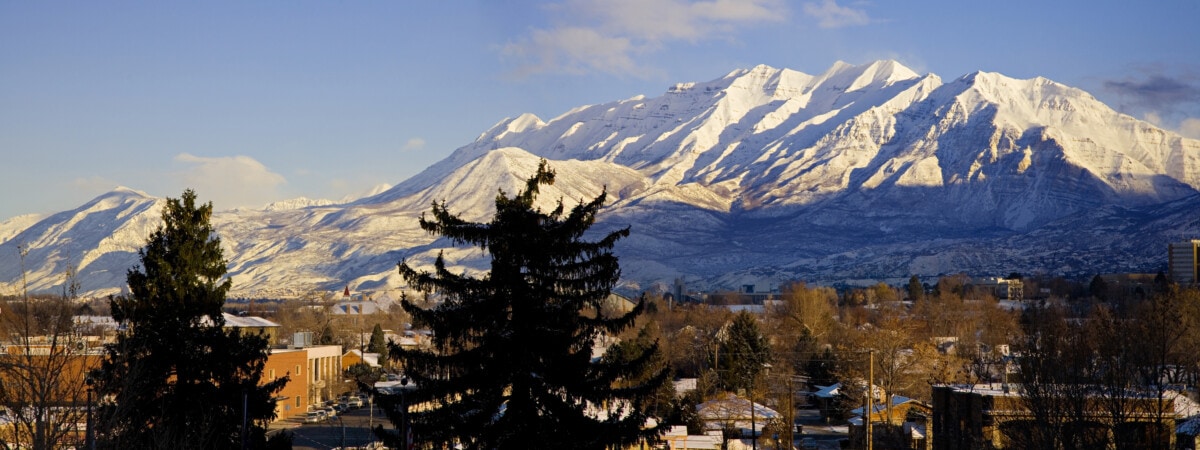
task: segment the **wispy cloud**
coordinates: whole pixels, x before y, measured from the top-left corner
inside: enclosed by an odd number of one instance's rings
[[[409,138],[401,148],[402,151],[414,151],[423,149],[426,145],[426,141],[421,138]]]
[[[1170,129],[1188,137],[1200,138],[1200,73],[1189,70],[1178,73],[1169,73],[1164,67],[1141,67],[1142,76],[1138,77],[1129,77],[1117,80],[1107,80],[1102,83],[1103,89],[1116,95],[1120,100],[1116,108],[1126,113],[1140,117],[1159,126]]]
[[[272,201],[280,200],[279,188],[288,182],[283,176],[270,170],[264,165],[253,158],[246,156],[202,157],[182,152],[173,159],[185,166],[177,175],[187,187],[192,188],[202,201],[211,201],[217,209],[229,209],[241,207],[260,207]]]
[[[1200,139],[1200,118],[1195,118],[1190,117],[1183,119],[1178,130],[1181,135],[1196,139]]]
[[[871,20],[865,10],[852,8],[847,6],[839,6],[835,0],[824,0],[820,2],[811,2],[803,4],[803,12],[807,16],[817,19],[819,27],[829,29],[870,24]]]
[[[671,43],[682,42],[693,43],[713,39],[730,39],[742,28],[786,19],[787,11],[782,0],[711,0],[705,1],[683,0],[573,0],[552,6],[549,10],[556,19],[556,26],[531,30],[528,34],[503,46],[500,55],[515,62],[517,76],[545,73],[563,73],[572,74],[603,73],[644,77],[658,71],[642,62],[644,58],[666,49]]]

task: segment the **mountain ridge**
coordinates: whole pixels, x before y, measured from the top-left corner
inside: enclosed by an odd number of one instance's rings
[[[427,265],[442,251],[457,270],[483,270],[483,253],[476,249],[455,249],[420,230],[416,219],[438,200],[470,220],[486,220],[498,191],[515,192],[543,158],[559,173],[558,182],[539,199],[543,209],[608,192],[609,203],[596,224],[599,231],[633,226],[633,234],[617,246],[628,288],[644,288],[682,277],[700,286],[729,287],[736,279],[774,286],[790,279],[886,278],[960,271],[982,273],[1043,270],[1057,274],[1150,269],[1165,264],[1165,243],[1187,233],[1200,234],[1195,222],[1164,205],[1186,208],[1200,204],[1200,143],[1112,110],[1084,91],[1040,77],[1022,80],[980,71],[945,82],[936,74],[919,74],[893,60],[859,65],[838,62],[817,76],[763,65],[733,71],[715,80],[672,84],[658,97],[636,96],[607,103],[577,107],[546,121],[530,113],[504,119],[432,166],[382,192],[345,203],[297,199],[260,210],[223,211],[214,216],[238,295],[280,295],[354,284],[369,288],[400,288],[394,266],[401,259]],[[117,202],[99,216],[83,208],[50,216],[18,233],[0,227],[1,247],[27,243],[34,289],[50,290],[71,252],[90,255],[79,274],[107,280],[104,284],[83,280],[88,291],[118,293],[124,281],[117,282],[148,235],[105,241],[111,252],[100,251],[102,229],[78,229],[81,218],[144,219],[145,209],[117,214]],[[1127,253],[1122,261],[1079,262],[1103,253],[1087,239],[1112,243]],[[15,277],[10,263],[0,268],[0,288],[13,289]]]

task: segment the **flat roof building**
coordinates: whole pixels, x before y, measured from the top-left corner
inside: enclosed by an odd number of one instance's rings
[[[1196,285],[1198,280],[1200,280],[1200,240],[1194,239],[1188,242],[1173,243],[1169,244],[1168,253],[1168,257],[1169,273],[1172,280],[1176,283],[1186,286]]]
[[[1160,433],[1157,439],[1173,448],[1176,416],[1176,396],[1168,396],[1160,401],[1153,396],[1133,393],[1127,398],[1111,398],[1096,394],[1086,394],[1055,405],[1058,411],[1035,414],[1021,394],[1022,386],[1014,384],[977,384],[973,385],[933,385],[933,422],[930,431],[934,450],[1015,449],[1045,447],[1047,435],[1067,438],[1076,443],[1087,443],[1083,448],[1137,448],[1129,444],[1150,441],[1151,434]],[[1116,417],[1112,408],[1122,404],[1120,418]],[[1164,417],[1156,417],[1153,411],[1164,411]]]

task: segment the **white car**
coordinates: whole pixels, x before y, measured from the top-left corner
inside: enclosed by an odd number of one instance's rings
[[[317,409],[317,410],[325,413],[328,418],[333,418],[337,416],[337,411],[333,408],[329,406],[325,406]]]
[[[325,416],[322,412],[318,411],[310,411],[305,414],[304,419],[304,423],[317,423],[321,422],[325,420]]]

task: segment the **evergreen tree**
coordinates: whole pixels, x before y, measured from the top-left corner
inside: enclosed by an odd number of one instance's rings
[[[658,436],[660,428],[644,428],[652,400],[666,379],[666,369],[646,379],[643,367],[658,360],[656,346],[644,347],[641,354],[614,362],[591,359],[597,338],[629,328],[643,308],[644,300],[628,313],[606,315],[602,306],[620,275],[618,260],[610,251],[617,240],[628,235],[628,228],[609,233],[596,241],[582,240],[606,198],[605,194],[565,211],[561,201],[551,213],[533,206],[540,186],[552,184],[555,175],[542,160],[536,173],[514,197],[501,191],[495,200],[496,212],[490,223],[469,223],[450,213],[444,203],[432,205],[432,218],[421,217],[421,228],[459,244],[478,246],[491,254],[490,272],[478,278],[448,271],[441,255],[435,262],[435,272],[418,271],[401,261],[399,271],[413,288],[441,295],[441,304],[425,309],[404,298],[401,303],[416,323],[426,324],[433,332],[433,351],[407,350],[391,344],[391,353],[402,365],[415,386],[405,399],[410,404],[422,403],[422,410],[409,412],[414,440],[431,445],[458,443],[467,449],[564,448],[601,449],[626,446]],[[378,399],[399,431],[406,429],[396,395]],[[380,433],[390,446],[401,446],[397,434]]]
[[[194,194],[189,188],[180,199],[168,199],[162,213],[163,223],[150,237],[145,247],[139,251],[141,266],[127,271],[128,296],[109,298],[113,316],[123,326],[114,343],[107,345],[101,368],[95,372],[99,397],[111,399],[98,407],[97,436],[100,448],[171,448],[176,449],[261,448],[266,444],[264,424],[275,416],[273,395],[283,387],[287,377],[260,385],[269,345],[265,337],[225,330],[221,309],[230,286],[220,245],[210,221],[212,204],[196,205]]]
[[[764,365],[770,362],[770,351],[768,342],[759,329],[757,319],[748,312],[743,310],[731,322],[720,344],[719,355],[721,359],[719,374],[721,382],[726,389],[736,392],[743,389],[749,391],[755,388],[758,377],[765,369]]]
[[[916,275],[912,275],[907,286],[909,301],[916,302],[922,300],[924,297],[924,288],[919,279]]]
[[[380,324],[375,324],[367,347],[367,352],[372,353],[376,353],[380,355],[380,364],[385,364],[388,353],[387,344],[383,330]]]

